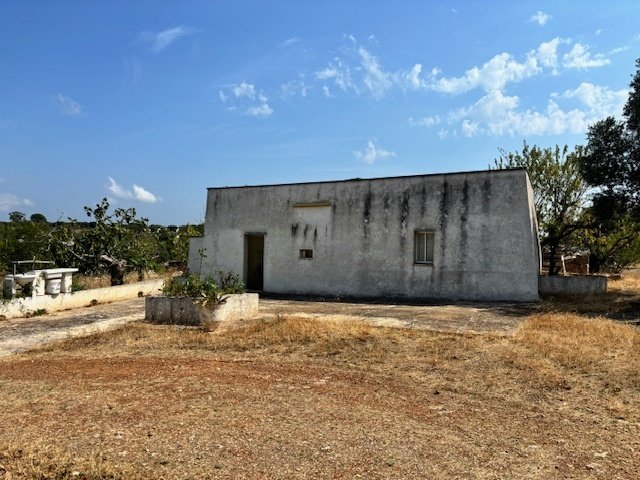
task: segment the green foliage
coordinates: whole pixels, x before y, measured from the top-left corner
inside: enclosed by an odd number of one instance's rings
[[[140,277],[147,270],[161,271],[168,265],[186,269],[190,236],[196,236],[202,234],[202,225],[197,226],[189,225],[169,228],[157,225],[151,228],[146,219],[138,217],[134,208],[111,210],[108,200],[104,199],[94,207],[84,207],[88,221],[83,222],[71,219],[66,222],[48,223],[43,214],[32,214],[30,222],[22,212],[12,212],[10,222],[0,222],[0,270],[11,271],[13,260],[40,259],[53,260],[58,266],[77,267],[84,273],[90,275],[107,272],[111,274],[113,284],[120,282],[127,271],[137,271]]]
[[[43,214],[39,213],[35,213],[30,216],[30,221],[35,222],[35,223],[42,222],[46,223],[47,221],[46,217]]]
[[[199,303],[204,306],[208,304],[213,305],[223,303],[226,295],[230,294],[245,293],[245,288],[237,275],[231,272],[227,273],[219,272],[219,282],[212,277],[208,277],[202,278],[195,274],[188,275],[174,278],[167,282],[162,290],[164,294],[169,296],[188,297],[193,298]]]
[[[578,230],[583,227],[580,217],[584,207],[587,186],[582,177],[580,169],[580,163],[584,150],[578,146],[571,152],[567,146],[542,149],[536,146],[530,147],[525,141],[522,152],[506,152],[501,150],[500,157],[494,161],[494,169],[517,168],[526,168],[529,175],[533,190],[541,244],[550,249],[552,254]],[[551,264],[550,273],[555,273],[555,265]]]
[[[589,127],[587,138],[586,154],[581,160],[581,170],[587,182],[592,189],[592,204],[587,213],[595,228],[586,234],[584,240],[585,244],[592,252],[592,271],[599,271],[602,267],[616,270],[640,261],[640,58],[636,62],[636,72],[630,85],[630,93],[624,108],[624,119],[621,121],[609,116]]]
[[[640,258],[640,226],[631,215],[623,215],[609,221],[606,227],[602,224],[596,227],[585,229],[579,233],[579,242],[590,250],[590,271],[597,272],[604,270],[618,272],[637,263]],[[596,223],[588,210],[585,214],[585,220]]]
[[[97,274],[106,270],[111,276],[113,285],[121,284],[126,271],[135,270],[140,276],[154,265],[157,241],[149,228],[147,219],[137,217],[135,208],[116,208],[112,214],[109,210],[110,205],[106,197],[93,208],[84,206],[85,214],[92,220],[90,228],[80,228],[75,220],[68,224],[59,225],[52,233],[50,251],[56,261],[75,264],[85,274]]]
[[[19,260],[26,260],[36,258],[41,258],[42,253],[46,251],[48,240],[47,236],[50,227],[47,224],[35,223],[28,221],[19,221],[21,222],[0,223],[0,270],[11,271],[12,266],[10,261]]]
[[[24,213],[17,211],[13,211],[8,214],[10,222],[17,223],[22,222],[26,220],[26,216]]]

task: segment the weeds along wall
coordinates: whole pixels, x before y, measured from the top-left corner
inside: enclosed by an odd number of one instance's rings
[[[532,301],[538,299],[539,249],[533,194],[525,170],[490,171],[268,186],[212,188],[208,191],[204,237],[192,239],[189,256],[189,270],[202,275],[214,275],[219,271],[234,271],[251,284],[257,274],[262,275],[257,289],[277,293],[356,297],[400,297],[416,299],[442,299]],[[256,237],[261,238],[263,249],[262,263],[257,268],[252,242]]]

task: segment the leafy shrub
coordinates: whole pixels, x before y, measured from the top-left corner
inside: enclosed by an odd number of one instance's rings
[[[219,283],[212,277],[202,278],[195,274],[178,277],[172,279],[166,283],[162,290],[164,294],[169,296],[188,297],[193,298],[203,306],[210,304],[216,305],[224,302],[224,296],[229,294],[244,293],[245,288],[238,275],[231,272],[227,273],[219,272]]]

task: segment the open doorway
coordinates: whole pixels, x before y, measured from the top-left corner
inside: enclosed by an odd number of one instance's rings
[[[245,234],[245,270],[246,288],[249,290],[263,290],[264,284],[264,270],[263,266],[264,262],[264,234]]]

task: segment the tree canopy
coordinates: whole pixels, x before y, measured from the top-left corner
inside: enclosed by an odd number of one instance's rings
[[[549,248],[551,255],[550,274],[556,274],[555,253],[564,241],[582,227],[581,216],[584,205],[587,186],[582,177],[580,170],[580,161],[583,155],[583,150],[580,146],[571,151],[568,146],[548,148],[541,148],[524,143],[522,151],[508,152],[501,150],[500,157],[494,161],[494,169],[513,168],[526,168],[529,175],[534,193],[534,198],[539,227],[541,246]]]

